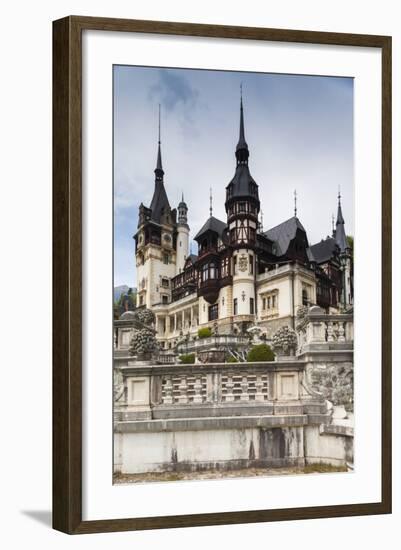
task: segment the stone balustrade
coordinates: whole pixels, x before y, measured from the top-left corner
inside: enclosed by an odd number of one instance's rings
[[[298,327],[299,353],[309,348],[323,347],[326,349],[333,349],[353,346],[354,333],[353,328],[353,314],[329,314],[321,313],[313,310],[321,310],[315,307],[310,309],[308,313],[303,320],[301,326]]]
[[[249,344],[250,339],[248,335],[223,334],[215,335],[205,338],[198,338],[185,340],[179,343],[178,348],[179,353],[186,353],[197,352],[206,349],[218,348],[222,350],[227,349],[246,348]]]
[[[259,363],[171,365],[142,365],[133,362],[127,366],[119,366],[120,382],[119,399],[115,404],[116,421],[182,418],[237,416],[258,416],[280,414],[302,415],[308,413],[325,414],[324,400],[319,397],[308,395],[302,383],[304,374],[305,362],[295,360],[291,361]]]

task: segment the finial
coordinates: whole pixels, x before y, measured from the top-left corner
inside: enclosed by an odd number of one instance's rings
[[[297,192],[295,188],[294,191],[294,217],[297,217]]]
[[[335,217],[333,212],[332,214],[331,220],[332,222],[332,233],[334,236],[335,221]]]
[[[240,93],[241,105],[242,103],[243,87],[243,84],[241,80],[240,87]]]
[[[338,186],[338,203],[339,207],[341,203],[341,188],[342,187]]]
[[[158,143],[160,146],[161,142],[161,106],[159,102],[159,108],[158,125]]]
[[[212,201],[213,201],[212,194],[212,188],[210,188],[210,209],[209,207],[210,213],[210,217],[212,217],[213,208]]]
[[[183,191],[182,192],[182,202],[184,202],[184,198]]]

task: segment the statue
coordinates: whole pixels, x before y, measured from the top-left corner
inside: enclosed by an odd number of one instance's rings
[[[261,327],[254,325],[247,329],[247,333],[249,334],[251,343],[254,345],[258,345],[264,343],[266,339],[266,334],[265,330]]]
[[[155,320],[155,316],[153,312],[147,309],[139,309],[134,312],[135,330],[130,343],[129,353],[136,356],[139,361],[147,360],[151,360],[154,355],[158,352],[159,346],[156,337],[156,332],[153,327]]]

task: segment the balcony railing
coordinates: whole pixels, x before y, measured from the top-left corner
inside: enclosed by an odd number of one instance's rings
[[[325,414],[326,406],[323,397],[307,394],[303,382],[305,363],[301,361],[290,361],[286,362],[246,363],[231,364],[227,363],[210,364],[145,366],[133,363],[119,368],[121,383],[115,392],[119,397],[115,404],[115,421],[126,421],[140,419],[197,418],[202,417],[283,415]]]
[[[298,319],[299,352],[301,352],[308,347],[325,344],[328,348],[345,347],[352,348],[354,338],[353,313],[337,314],[325,314],[321,309],[321,313],[316,310],[320,309],[315,307],[311,307],[303,319]]]

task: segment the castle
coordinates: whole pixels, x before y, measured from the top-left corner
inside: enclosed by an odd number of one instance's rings
[[[198,243],[198,255],[190,254],[190,230],[188,219],[188,207],[183,197],[177,209],[171,208],[164,184],[159,124],[159,134],[154,193],[149,207],[139,205],[138,229],[135,236],[137,279],[137,306],[151,309],[156,317],[157,336],[162,350],[172,350],[182,336],[195,337],[199,327],[212,327],[220,334],[244,333],[249,327],[256,325],[262,327],[268,340],[279,327],[286,325],[294,327],[299,306],[318,305],[327,313],[337,313],[351,308],[353,301],[353,272],[352,251],[347,240],[339,193],[336,225],[331,236],[311,246],[295,206],[294,216],[265,232],[260,221],[260,205],[258,185],[251,175],[249,167],[249,149],[245,138],[244,109],[241,93],[239,137],[235,152],[236,163],[234,176],[226,187],[225,207],[227,218],[223,221],[213,216],[211,207],[209,217],[193,238]]]

